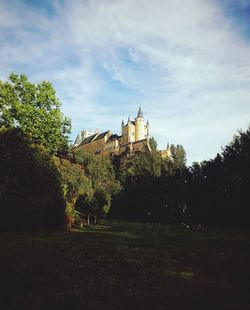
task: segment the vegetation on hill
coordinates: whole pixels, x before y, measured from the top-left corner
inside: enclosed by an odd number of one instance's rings
[[[76,204],[76,209],[82,211],[94,213],[103,218],[109,211],[111,204],[112,198],[121,191],[120,182],[116,178],[114,167],[111,161],[110,157],[99,157],[91,153],[78,151],[75,155],[76,162],[81,165],[86,175],[92,182],[92,189],[93,193],[92,197],[86,196],[80,196]]]
[[[249,226],[250,211],[249,207],[250,167],[250,127],[245,132],[241,131],[234,137],[232,142],[223,148],[222,152],[213,159],[199,163],[195,163],[190,167],[186,167],[185,152],[182,146],[171,146],[172,157],[164,160],[157,154],[155,140],[151,141],[152,153],[147,150],[136,153],[132,158],[121,158],[115,161],[117,168],[117,174],[122,186],[122,191],[114,200],[110,213],[111,217],[154,222],[179,223],[183,222],[188,226],[201,224],[216,226]]]

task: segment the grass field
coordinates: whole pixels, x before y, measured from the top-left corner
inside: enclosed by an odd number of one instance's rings
[[[250,232],[222,231],[206,230],[202,232],[177,227],[154,224],[144,224],[115,221],[106,221],[93,228],[88,228],[80,231],[53,233],[0,234],[0,253],[1,309],[133,309],[250,309]]]

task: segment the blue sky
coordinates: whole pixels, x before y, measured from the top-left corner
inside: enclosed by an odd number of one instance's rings
[[[182,144],[187,152],[188,162],[207,160],[214,157],[221,147],[229,143],[238,129],[246,129],[250,122],[250,0],[136,0],[92,0],[88,1],[78,0],[0,0],[0,80],[6,80],[10,72],[25,73],[32,81],[37,82],[45,79],[52,82],[62,103],[63,113],[72,119],[72,141],[82,128],[105,130],[109,129],[119,134],[122,119],[135,117],[140,105],[143,109],[145,118],[150,122],[151,135],[155,137],[161,150],[169,143]]]

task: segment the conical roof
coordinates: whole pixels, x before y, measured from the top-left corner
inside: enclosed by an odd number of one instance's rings
[[[137,116],[137,118],[143,118],[143,113],[140,105]]]
[[[74,145],[76,145],[80,144],[81,140],[81,137],[79,133],[78,134],[75,140]]]

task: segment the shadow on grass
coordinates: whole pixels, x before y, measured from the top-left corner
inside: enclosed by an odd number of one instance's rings
[[[119,221],[102,221],[96,226],[68,232],[48,233],[4,234],[0,235],[0,267],[3,301],[7,306],[3,309],[66,309],[70,308],[79,309],[226,309],[248,309],[250,304],[248,296],[249,260],[249,234],[226,232],[205,232],[188,231],[174,226],[151,224],[134,223]]]

